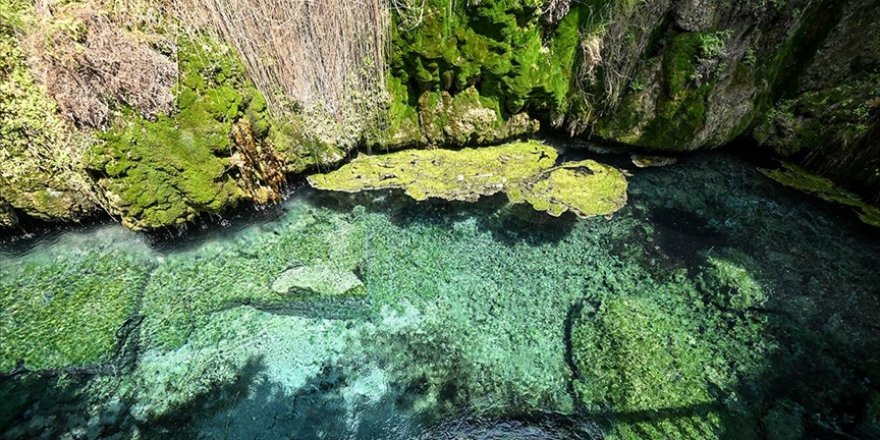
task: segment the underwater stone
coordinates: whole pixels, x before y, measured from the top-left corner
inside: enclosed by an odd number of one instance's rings
[[[337,296],[359,293],[364,290],[364,284],[355,274],[349,271],[340,271],[324,266],[300,266],[285,271],[273,282],[272,290],[280,294],[297,293]]]
[[[432,197],[453,201],[476,201],[482,196],[495,194],[554,166],[557,156],[555,148],[535,142],[518,142],[499,146],[457,151],[445,150],[410,150],[378,156],[362,156],[333,172],[308,176],[309,183],[317,189],[348,192],[383,189],[401,189],[413,199],[422,201]]]
[[[565,163],[558,167],[544,172],[507,193],[512,203],[527,202],[535,209],[557,217],[569,210],[581,218],[612,214],[624,206],[627,200],[627,182],[623,173],[615,168],[590,160]]]
[[[654,156],[633,154],[631,156],[631,160],[634,165],[639,168],[660,167],[672,165],[676,163],[677,159],[673,157],[659,156]]]
[[[699,277],[696,284],[710,300],[719,307],[734,310],[745,310],[751,308],[765,306],[768,300],[767,295],[760,283],[758,283],[746,267],[755,267],[754,262],[745,255],[711,256],[707,259],[707,266]]]

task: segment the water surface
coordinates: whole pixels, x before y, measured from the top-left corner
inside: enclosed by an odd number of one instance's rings
[[[632,171],[628,205],[611,219],[553,218],[493,197],[474,204],[411,201],[393,191],[341,196],[298,188],[284,205],[163,241],[110,224],[52,233],[7,243],[0,250],[0,293],[2,297],[2,371],[13,372],[0,379],[0,428],[4,438],[335,438],[742,438],[771,436],[776,429],[820,437],[837,431],[867,438],[877,432],[878,384],[880,245],[877,234],[847,212],[776,185],[738,157],[706,153],[684,159],[672,167]],[[285,272],[301,266],[360,280],[365,289],[355,294],[280,293],[272,287]]]

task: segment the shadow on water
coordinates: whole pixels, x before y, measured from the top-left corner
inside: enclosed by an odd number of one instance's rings
[[[721,415],[723,438],[880,438],[880,320],[880,235],[840,208],[773,183],[748,166],[730,167],[735,158],[697,156],[684,160],[700,168],[688,168],[699,185],[687,185],[677,169],[651,171],[634,178],[634,200],[650,200],[641,212],[653,222],[659,251],[688,270],[690,278],[700,276],[707,269],[709,256],[734,262],[759,285],[767,298],[764,306],[741,310],[721,309],[735,319],[746,320],[753,315],[766,321],[763,339],[774,347],[759,364],[748,365],[734,390],[741,400],[737,402],[720,401],[706,405],[632,413],[614,414],[613,423],[647,421],[653,431],[669,425],[654,422],[673,419],[684,425],[680,432],[649,432],[640,424],[638,438],[706,438],[687,429],[689,417],[702,418],[713,412]],[[712,304],[721,292],[703,291],[705,303]]]
[[[551,217],[545,213],[539,212],[524,204],[511,205],[504,194],[481,197],[478,203],[439,200],[416,201],[397,190],[368,191],[354,194],[318,191],[307,189],[302,192],[312,205],[331,209],[343,214],[352,212],[356,206],[363,206],[368,212],[386,215],[396,227],[405,228],[417,225],[425,225],[452,229],[456,222],[469,219],[476,219],[480,230],[490,232],[497,241],[512,245],[517,243],[534,245],[555,243],[565,238],[571,231],[578,220],[574,215],[567,214],[560,218]]]
[[[590,438],[579,436],[573,420],[551,415],[522,418],[481,418],[465,413],[440,415],[420,412],[414,409],[415,402],[412,390],[406,388],[386,393],[377,399],[349,393],[350,379],[341,368],[325,364],[321,372],[293,394],[257,374],[243,373],[239,382],[224,388],[178,412],[184,418],[167,418],[141,428],[145,438],[221,440],[226,439],[372,439],[395,440],[424,439],[544,439],[548,440]],[[258,361],[249,366],[249,371],[256,372],[263,368]]]
[[[349,379],[340,368],[325,365],[322,372],[294,393],[288,393],[276,384],[259,379],[253,382],[249,391],[241,389],[221,407],[212,406],[189,412],[193,419],[180,424],[190,430],[181,431],[167,426],[158,431],[166,438],[219,440],[224,439],[314,439],[319,438],[340,439],[427,440],[504,439],[543,440],[584,439],[599,438],[589,433],[596,428],[574,418],[553,414],[532,414],[502,418],[482,417],[458,410],[443,414],[422,413],[414,409],[416,403],[410,389],[403,389],[387,393],[377,400],[348,394]]]

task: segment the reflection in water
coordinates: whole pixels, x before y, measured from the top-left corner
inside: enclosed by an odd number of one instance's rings
[[[92,227],[9,244],[0,251],[0,371],[0,430],[6,438],[229,438],[502,439],[772,437],[779,434],[825,437],[842,434],[869,437],[877,433],[878,384],[878,236],[855,220],[776,185],[733,157],[702,155],[668,168],[639,170],[631,180],[630,204],[612,219],[552,218],[492,197],[475,204],[417,203],[390,192],[338,196],[300,189],[281,207],[171,240],[159,240],[111,226]]]

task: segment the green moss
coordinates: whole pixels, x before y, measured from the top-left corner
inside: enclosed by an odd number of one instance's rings
[[[551,28],[541,19],[544,2],[536,0],[487,0],[476,3],[430,0],[418,7],[418,21],[402,15],[413,11],[405,8],[396,11],[392,45],[391,72],[396,80],[391,88],[394,96],[402,96],[397,84],[407,89],[409,97],[420,96],[419,103],[410,101],[404,105],[414,108],[417,104],[422,117],[423,131],[428,141],[437,144],[466,144],[458,141],[460,127],[451,127],[449,139],[439,141],[446,127],[446,119],[439,117],[424,119],[425,113],[437,113],[437,108],[431,105],[440,100],[455,100],[462,92],[468,102],[474,92],[493,105],[484,103],[484,107],[495,110],[500,122],[528,110],[554,120],[569,111],[573,83],[583,33],[597,31],[608,18],[601,13],[592,13],[593,9],[604,12],[608,9],[603,1],[572,5],[570,12]],[[412,111],[392,105],[388,119],[412,121]],[[503,137],[486,134],[486,138],[495,138],[494,142],[504,141]],[[390,137],[398,133],[392,121]],[[408,122],[404,133],[414,135]],[[518,124],[523,127],[522,116],[518,116]],[[398,99],[397,103],[403,107],[404,101]]]
[[[546,212],[553,216],[559,216],[565,212],[570,211],[582,218],[603,215],[611,215],[625,205],[627,198],[627,181],[623,174],[615,168],[590,160],[565,163],[558,167],[548,170],[516,187],[508,189],[507,195],[513,203],[523,201],[527,202],[536,210]]]
[[[723,56],[723,47],[730,33],[722,31],[711,33],[689,32],[677,34],[667,38],[660,57],[649,61],[661,65],[659,81],[662,81],[662,90],[657,97],[648,95],[648,90],[632,91],[622,98],[619,109],[613,114],[596,121],[595,134],[600,137],[639,146],[672,151],[680,151],[694,148],[693,138],[705,126],[708,97],[717,82],[717,72],[722,69],[718,62]],[[635,78],[644,83],[659,80],[653,77]]]
[[[869,74],[861,77],[855,77],[843,84],[830,88],[806,92],[793,98],[781,100],[778,104],[764,114],[754,129],[753,135],[758,142],[773,149],[777,154],[786,155],[815,151],[821,151],[829,145],[834,145],[844,150],[859,146],[859,142],[868,132],[871,109],[877,105],[873,100],[880,95],[880,74]],[[836,150],[834,154],[846,154]]]
[[[5,0],[0,6],[0,122],[0,160],[3,164],[0,174],[0,199],[31,216],[43,219],[70,219],[82,216],[93,208],[87,185],[81,174],[81,152],[87,140],[58,117],[56,105],[49,97],[44,87],[34,80],[27,63],[27,55],[17,37],[17,31],[33,25],[35,19],[31,3]]]
[[[626,439],[650,438],[665,439],[715,438],[733,432],[742,438],[749,438],[756,427],[751,423],[735,428],[739,416],[736,402],[737,387],[746,376],[758,373],[760,361],[773,346],[762,340],[766,319],[758,315],[730,313],[702,301],[693,287],[671,284],[661,287],[661,291],[634,295],[609,297],[594,305],[587,304],[576,319],[572,333],[572,353],[577,372],[574,389],[584,411],[608,415],[609,438]]]
[[[0,341],[0,371],[5,372],[14,369],[19,360],[23,360],[26,368],[32,370],[53,369],[99,363],[110,359],[117,346],[117,331],[134,314],[141,291],[146,282],[152,263],[145,255],[132,252],[131,242],[121,245],[117,244],[119,236],[104,234],[97,240],[86,240],[80,252],[37,257],[13,258],[0,258]]]
[[[876,227],[880,227],[880,208],[870,205],[862,206],[862,212],[859,216],[862,221],[868,224]]]
[[[676,323],[675,311],[671,311],[645,297],[608,298],[597,310],[588,310],[580,317],[572,336],[575,343],[574,360],[581,376],[574,386],[582,403],[586,408],[599,409],[610,407],[619,412],[699,404],[711,401],[712,397],[705,385],[703,366],[699,361],[707,357],[703,344],[698,344],[689,333],[694,330]]]
[[[741,255],[730,257],[710,256],[707,260],[707,265],[700,277],[697,284],[707,297],[719,307],[728,309],[741,310],[764,306],[768,298],[762,287],[745,267],[749,266],[754,267],[754,263]],[[739,260],[747,260],[741,264]]]
[[[436,198],[451,200],[475,201],[481,196],[497,193],[554,166],[557,154],[554,148],[535,142],[524,142],[477,149],[465,149],[460,151],[442,150],[411,150],[377,156],[362,156],[337,170],[326,174],[315,174],[308,177],[309,183],[317,189],[350,192],[381,189],[402,189],[408,195],[417,200]]]
[[[354,214],[343,215],[296,202],[287,210],[283,219],[266,229],[261,224],[246,228],[218,241],[209,241],[191,249],[168,254],[152,274],[145,292],[141,312],[145,317],[142,336],[147,345],[163,349],[175,349],[185,344],[194,330],[210,325],[224,326],[216,322],[216,312],[244,304],[272,310],[295,311],[299,301],[321,299],[315,293],[297,294],[296,286],[285,280],[285,274],[293,268],[307,267],[328,279],[340,278],[347,281],[324,291],[338,293],[338,286],[349,285],[343,297],[360,296],[364,291],[357,287],[352,275],[363,263],[367,246],[367,231]],[[310,290],[325,289],[327,282],[313,283]],[[312,302],[306,307],[321,309],[320,304]],[[282,289],[286,283],[292,289]]]
[[[422,144],[427,142],[421,132],[419,122],[419,114],[411,103],[409,93],[406,86],[396,76],[389,76],[387,85],[391,98],[385,117],[384,123],[366,135],[366,142],[369,146],[390,149],[394,149]]]
[[[446,92],[425,92],[419,99],[419,113],[418,118],[421,122],[425,140],[432,145],[453,146],[482,145],[501,142],[537,132],[539,124],[522,113],[505,120],[501,117],[501,113],[498,102],[480,95],[475,87],[471,87],[453,96]]]
[[[613,214],[626,203],[627,181],[619,170],[590,160],[566,163],[554,168],[557,154],[553,148],[536,142],[524,142],[477,149],[451,150],[412,150],[378,156],[362,156],[331,173],[310,175],[307,180],[313,187],[324,190],[351,192],[382,189],[401,189],[413,199],[421,201],[430,198],[438,198],[448,200],[475,201],[482,196],[505,192],[512,203],[528,203],[538,210],[557,217],[569,210],[582,218]]]
[[[707,99],[714,85],[714,78],[697,78],[701,73],[697,70],[703,60],[719,57],[719,46],[723,47],[720,34],[686,33],[673,37],[668,47],[664,52],[663,70],[666,87],[664,98],[660,100],[657,110],[657,117],[647,126],[638,143],[649,147],[678,149],[689,145],[692,138],[705,123]]]
[[[803,168],[784,161],[782,169],[775,170],[761,169],[761,172],[778,183],[815,195],[824,200],[834,203],[856,208],[860,211],[859,218],[867,224],[880,227],[880,209],[863,201],[858,195],[845,190],[837,186],[830,179],[814,174]]]
[[[123,223],[132,228],[156,228],[184,223],[202,212],[215,213],[237,202],[244,196],[230,173],[230,129],[235,120],[244,117],[250,118],[256,134],[265,133],[270,124],[266,111],[265,101],[245,79],[243,70],[228,49],[206,40],[182,41],[178,56],[182,76],[178,88],[178,112],[172,115],[161,115],[153,122],[127,111],[115,127],[100,136],[103,142],[90,150],[88,166],[100,176],[99,184],[107,192],[112,209],[123,217]]]

